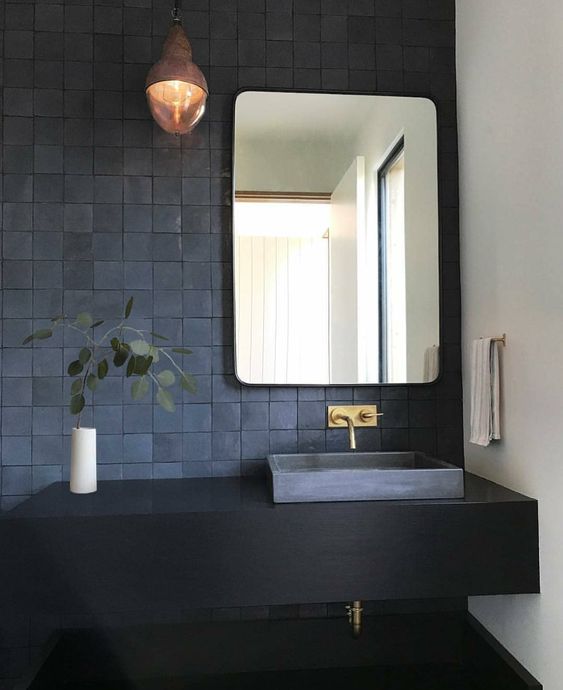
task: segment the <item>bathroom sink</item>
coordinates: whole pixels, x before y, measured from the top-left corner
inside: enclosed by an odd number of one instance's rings
[[[419,452],[388,452],[356,453],[343,453],[272,455],[267,457],[273,490],[274,503],[289,503],[310,502],[462,498],[464,494],[463,469]]]

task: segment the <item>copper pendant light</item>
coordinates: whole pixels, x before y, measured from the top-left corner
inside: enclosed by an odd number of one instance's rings
[[[201,119],[204,113],[208,90],[206,79],[200,69],[192,60],[192,51],[190,43],[181,25],[179,14],[179,0],[176,0],[172,13],[173,21],[164,44],[160,60],[150,69],[146,79],[146,95],[151,114],[160,127],[167,132],[179,135],[189,133]]]

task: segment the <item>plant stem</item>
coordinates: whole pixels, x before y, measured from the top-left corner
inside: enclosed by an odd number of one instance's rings
[[[164,349],[160,348],[157,349],[168,358],[172,364],[183,377],[184,373],[182,369],[181,369],[172,356],[167,353]]]

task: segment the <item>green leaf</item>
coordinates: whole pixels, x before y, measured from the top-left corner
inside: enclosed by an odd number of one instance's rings
[[[70,363],[67,370],[69,375],[73,377],[78,375],[83,372],[83,367],[82,363],[78,360],[75,360]]]
[[[113,337],[110,342],[112,349],[117,352],[120,349],[121,343],[118,337]]]
[[[134,373],[136,364],[136,357],[137,356],[133,355],[129,358],[128,364],[127,362],[126,376],[129,377]]]
[[[127,349],[122,347],[114,354],[113,362],[116,367],[121,367],[127,361],[129,353]]]
[[[195,378],[190,374],[186,372],[183,372],[180,381],[182,388],[190,393],[195,394],[197,391],[197,382]]]
[[[192,350],[185,348],[172,348],[172,352],[179,354],[185,355],[189,355],[192,354]]]
[[[143,376],[147,373],[151,363],[150,358],[141,355],[137,355],[130,358],[134,360],[133,374]]]
[[[99,320],[92,324],[91,328],[93,329],[103,324],[104,322],[104,320]]]
[[[175,382],[175,377],[174,373],[170,370],[164,370],[156,375],[159,382],[163,387],[167,387],[172,386]]]
[[[109,370],[109,366],[107,361],[108,360],[104,359],[98,363],[98,377],[100,380],[104,379],[107,374]]]
[[[145,340],[139,339],[131,342],[130,347],[133,353],[137,355],[145,355],[149,354],[150,350],[150,346]]]
[[[78,358],[81,364],[84,365],[90,360],[92,354],[89,348],[82,348],[79,353],[79,357]]]
[[[175,411],[175,406],[173,398],[170,392],[163,389],[159,389],[157,395],[157,401],[164,410],[171,413]]]
[[[159,362],[160,358],[159,352],[159,348],[156,347],[151,345],[150,347],[149,354],[152,358],[152,359],[155,363]]]
[[[133,297],[130,297],[126,305],[124,314],[125,318],[129,317],[131,313],[133,305]]]
[[[131,390],[131,395],[133,400],[139,400],[146,396],[149,390],[149,383],[146,378],[142,377],[142,378],[137,379],[132,383]]]
[[[70,405],[69,406],[71,414],[78,415],[83,409],[85,405],[85,397],[81,394],[79,395],[75,395],[71,397]]]
[[[61,314],[51,318],[51,322],[55,324],[59,324],[58,323],[66,318],[64,314]]]
[[[170,340],[168,338],[162,335],[155,332],[150,332],[150,336],[151,335],[155,338],[166,341]]]
[[[147,357],[141,358],[143,363],[139,363],[137,373],[142,376],[147,374],[153,361],[152,355]]]
[[[72,384],[70,391],[72,396],[79,394],[82,390],[82,380],[80,379],[75,379]]]
[[[82,312],[77,315],[76,320],[76,324],[80,327],[85,329],[90,328],[93,323],[93,319],[91,315],[87,312]]]
[[[26,337],[22,343],[24,345],[34,340],[44,340],[50,338],[53,334],[52,329],[40,329]]]
[[[89,374],[86,381],[87,386],[93,393],[96,389],[98,384],[99,379],[93,374]]]

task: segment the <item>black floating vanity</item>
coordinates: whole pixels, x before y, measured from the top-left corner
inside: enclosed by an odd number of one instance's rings
[[[98,493],[85,496],[70,495],[67,484],[54,484],[0,518],[2,565],[0,569],[0,610],[74,614],[121,610],[154,610],[172,607],[209,608],[368,600],[441,598],[471,595],[530,593],[539,592],[537,501],[467,473],[464,499],[291,504],[273,505],[269,487],[263,479],[236,478],[111,482],[100,482]]]

